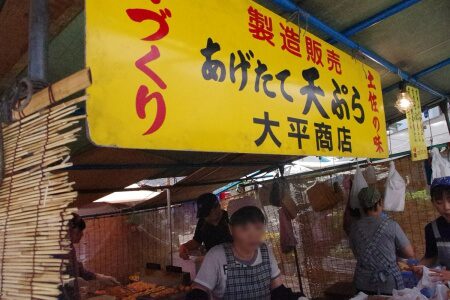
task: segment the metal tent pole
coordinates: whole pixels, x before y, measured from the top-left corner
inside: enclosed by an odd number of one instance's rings
[[[446,95],[425,84],[420,82],[404,71],[382,57],[375,53],[363,47],[350,39],[341,33],[333,29],[324,23],[301,8],[292,1],[290,0],[272,0],[273,3],[285,9],[290,12],[298,12],[300,17],[306,21],[307,23],[324,32],[335,40],[360,53],[371,60],[385,68],[391,72],[399,75],[400,78],[418,87],[419,88],[442,98],[448,98]]]
[[[172,218],[171,199],[171,193],[169,188],[166,189],[167,203],[167,209],[168,221],[169,225],[168,228],[169,232],[170,252],[170,264],[172,267],[173,263],[173,248],[172,229]]]
[[[298,280],[300,292],[304,294],[304,292],[303,288],[301,275],[300,266],[298,258],[297,246],[295,246],[294,251],[294,259],[295,257],[296,268]]]
[[[365,29],[370,27],[375,24],[393,15],[398,13],[411,6],[421,1],[419,0],[405,0],[393,5],[386,9],[354,25],[347,28],[340,33],[348,37],[353,35]],[[332,38],[326,41],[331,44],[336,43]]]
[[[418,79],[429,74],[438,70],[450,64],[450,58],[448,58],[444,60],[437,63],[436,64],[422,70],[412,75],[411,76],[416,79]],[[399,82],[396,83],[387,87],[383,89],[383,93],[386,93],[398,88],[399,84]]]
[[[28,64],[28,77],[33,83],[42,84],[46,84],[47,80],[48,42],[48,25],[49,21],[48,4],[48,0],[31,0],[30,8],[29,27]]]

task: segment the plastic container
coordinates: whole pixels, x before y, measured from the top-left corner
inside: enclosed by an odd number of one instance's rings
[[[409,288],[411,289],[418,285],[418,280],[415,275],[412,271],[403,271],[401,272],[405,288]]]

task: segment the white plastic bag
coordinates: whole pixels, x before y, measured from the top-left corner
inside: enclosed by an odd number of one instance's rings
[[[392,211],[399,212],[404,210],[405,204],[405,200],[406,184],[404,180],[395,168],[395,164],[392,160],[390,163],[390,168],[388,176],[386,182],[384,200],[384,210],[388,211]]]
[[[366,300],[368,299],[368,295],[362,292],[360,292],[352,298],[349,300]]]
[[[443,283],[438,283],[436,286],[436,290],[434,298],[431,299],[436,300],[448,300],[448,292],[449,290],[446,285],[442,284]]]
[[[431,165],[432,171],[432,179],[443,177],[450,176],[450,162],[442,156],[437,148],[433,148],[431,151],[432,157],[432,161]]]
[[[352,209],[360,209],[360,205],[358,197],[358,193],[360,192],[362,188],[367,187],[368,187],[368,185],[362,173],[361,169],[357,165],[355,174],[353,179],[352,186],[350,194],[350,205]]]
[[[425,296],[421,294],[419,289],[417,288],[412,288],[414,289],[410,289],[396,290],[394,289],[392,298],[389,299],[393,300],[429,300]]]
[[[372,165],[369,165],[366,169],[364,173],[364,176],[366,180],[367,184],[372,185],[376,184],[377,182],[376,170],[375,169]]]
[[[421,291],[424,288],[428,288],[435,289],[437,283],[433,281],[430,277],[430,269],[424,266],[423,268],[422,277],[417,286],[417,289],[418,287]]]
[[[429,294],[432,297],[429,299],[436,300],[446,300],[448,299],[447,295],[448,291],[448,289],[442,282],[436,281],[438,282],[434,281],[433,280],[430,276],[431,270],[426,267],[423,267],[423,273],[422,277],[417,286],[418,290],[422,290],[426,289]]]

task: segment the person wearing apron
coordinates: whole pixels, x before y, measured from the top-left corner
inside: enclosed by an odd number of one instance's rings
[[[301,296],[293,293],[282,285],[279,268],[272,252],[266,244],[262,242],[265,232],[265,217],[261,210],[254,206],[245,206],[233,213],[230,218],[230,228],[233,239],[233,243],[226,243],[213,247],[206,255],[199,272],[194,280],[193,291],[187,295],[186,299],[193,299],[197,300],[206,299],[246,300],[272,300],[274,291],[288,296],[282,298],[278,297],[274,299],[296,299]]]
[[[354,275],[354,282],[356,289],[370,295],[388,295],[392,294],[393,289],[403,289],[404,286],[400,270],[396,262],[397,258],[397,252],[399,252],[406,258],[414,258],[413,249],[408,239],[403,231],[397,223],[388,217],[382,217],[383,204],[381,194],[373,187],[362,188],[358,195],[359,201],[364,214],[359,220],[351,224],[349,237],[351,246],[357,260],[357,263]]]
[[[76,213],[72,213],[73,217],[68,223],[68,233],[71,243],[71,250],[69,254],[55,255],[55,257],[69,261],[67,272],[73,280],[63,285],[62,289],[62,293],[57,299],[72,300],[78,300],[82,298],[80,291],[80,287],[85,286],[87,291],[87,282],[95,280],[103,287],[110,286],[121,285],[114,277],[96,273],[94,273],[84,268],[83,264],[78,261],[76,251],[74,245],[79,244],[84,234],[86,224],[82,217]]]
[[[433,205],[440,215],[437,219],[428,224],[425,228],[426,248],[425,255],[420,264],[430,267],[438,267],[445,268],[445,270],[434,269],[430,276],[431,276],[438,280],[446,282],[450,281],[450,176],[433,179],[431,187],[431,197]]]

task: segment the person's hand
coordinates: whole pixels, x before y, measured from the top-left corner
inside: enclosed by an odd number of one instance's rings
[[[207,292],[203,290],[195,288],[186,294],[185,300],[206,300],[210,299],[210,298]]]
[[[68,287],[73,288],[75,287],[75,281],[77,281],[78,287],[84,287],[88,286],[88,282],[82,278],[80,277],[75,278],[70,278],[68,281],[64,282],[64,285]]]
[[[120,285],[120,282],[115,279],[114,277],[101,274],[96,274],[96,280],[97,280],[102,284],[108,286],[113,286]]]
[[[423,274],[423,270],[424,266],[422,265],[419,265],[415,266],[411,266],[411,268],[414,274],[420,278],[421,278]]]
[[[179,257],[185,260],[189,260],[189,251],[187,247],[183,244],[181,246],[180,244],[179,251]]]
[[[432,281],[439,281],[446,282],[450,281],[450,271],[446,270],[446,268],[441,269],[443,270],[435,269],[431,269],[430,276]]]

